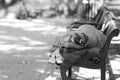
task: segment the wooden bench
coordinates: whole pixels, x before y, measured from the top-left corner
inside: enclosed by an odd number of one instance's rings
[[[114,36],[118,36],[119,32],[119,30],[116,26],[113,19],[110,14],[108,14],[105,16],[105,20],[106,20],[104,24],[105,28],[104,27],[103,32],[107,38],[107,39],[102,49],[100,57],[101,57],[101,60],[99,64],[95,64],[91,61],[82,60],[78,62],[80,63],[77,64],[73,66],[75,66],[87,68],[94,69],[101,69],[101,80],[106,80],[106,73],[105,75],[106,71],[106,65],[108,67],[109,75],[110,75],[109,80],[115,80],[112,69],[110,63],[110,61],[108,55],[108,51],[111,41]],[[67,80],[75,80],[70,78],[72,74],[72,66],[67,69],[68,71],[68,73]],[[66,80],[66,79],[63,73],[62,74],[62,70],[64,70],[65,66],[63,65],[61,65],[60,70],[61,68],[61,74],[62,80]],[[66,64],[64,62],[62,64]]]
[[[67,28],[69,29],[76,28],[80,27],[80,25],[89,24],[89,25],[93,25],[99,30],[101,30],[102,27],[100,26],[102,26],[104,21],[104,17],[109,13],[108,9],[105,7],[101,7],[98,11],[98,13],[93,20],[88,21],[84,20],[82,20],[72,21],[74,22],[70,24]]]

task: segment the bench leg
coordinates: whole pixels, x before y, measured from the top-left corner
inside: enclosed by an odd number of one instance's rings
[[[63,62],[60,67],[61,75],[62,80],[75,80],[77,79],[72,79],[71,76],[72,76],[72,72],[71,65],[65,62]],[[68,69],[68,75],[67,77],[66,73]]]
[[[65,62],[63,62],[60,67],[61,72],[61,76],[62,80],[71,80],[66,74],[67,70],[69,70],[70,67],[69,64],[68,64]],[[70,71],[68,71],[68,72],[69,72]],[[69,74],[69,76],[70,76],[70,75]]]
[[[72,70],[71,66],[68,70],[68,77],[71,77],[72,75]]]
[[[108,64],[109,76],[108,80],[115,80],[115,79],[112,68],[110,62],[109,58],[108,60]]]

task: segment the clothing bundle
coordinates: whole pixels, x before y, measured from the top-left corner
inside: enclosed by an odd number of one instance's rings
[[[75,30],[71,31],[67,31],[64,35],[60,36],[55,39],[55,43],[53,43],[52,48],[50,50],[51,53],[49,61],[51,63],[63,63],[61,62],[65,60],[63,59],[70,61],[70,62],[83,59],[83,58],[89,60],[93,61],[96,64],[100,62],[100,57],[101,57],[100,55],[102,47],[103,47],[106,40],[106,38],[104,34],[100,31],[95,28],[94,26],[85,24],[86,25],[80,25],[80,27]]]

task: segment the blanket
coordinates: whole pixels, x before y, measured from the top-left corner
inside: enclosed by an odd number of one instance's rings
[[[101,54],[99,53],[104,44],[106,40],[106,38],[104,34],[100,31],[95,28],[94,26],[88,25],[83,25],[81,26],[76,30],[74,31],[69,31],[64,34],[64,35],[57,38],[56,39],[56,40],[51,49],[51,53],[52,53],[56,50],[58,50],[58,53],[54,54],[56,55],[60,53],[61,57],[63,57],[63,59],[61,60],[68,59],[68,61],[72,61],[74,59],[72,58],[77,59],[73,61],[76,61],[82,58],[83,57],[88,56],[88,59],[91,60],[95,61],[94,58],[94,56]]]
[[[100,31],[95,28],[94,26],[88,25],[84,25],[80,26],[76,31],[73,31],[71,35],[73,36],[69,37],[70,38],[72,42],[64,43],[64,46],[74,48],[80,49],[83,48],[90,48],[95,47],[102,48],[106,40],[106,36]],[[76,43],[78,44],[75,44]]]

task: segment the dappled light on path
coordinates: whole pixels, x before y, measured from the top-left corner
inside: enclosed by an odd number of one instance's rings
[[[61,32],[65,32],[66,31],[66,27],[62,27],[61,29],[61,26],[57,26],[53,24],[50,22],[46,22],[42,20],[38,19],[37,21],[37,19],[32,21],[28,21],[24,20],[20,21],[22,20],[13,19],[15,20],[10,20],[2,19],[4,20],[0,20],[1,23],[0,24],[2,26],[10,27],[15,28],[19,28],[26,31],[40,31],[44,34],[59,34]]]
[[[35,40],[29,38],[22,36],[24,37],[16,37],[4,35],[0,35],[0,51],[6,51],[4,52],[8,51],[12,52],[10,51],[17,51],[15,50],[19,51],[32,50],[33,49],[38,50],[43,49],[47,49],[50,47],[46,45],[48,44],[47,43]]]
[[[6,80],[45,80],[45,78],[52,73],[55,77],[56,75],[60,77],[60,73],[59,70],[52,71],[54,70],[53,68],[47,71],[48,59],[49,54],[48,53],[49,48],[50,50],[51,44],[52,38],[53,38],[57,35],[65,32],[66,31],[65,27],[63,27],[57,26],[50,22],[38,19],[39,20],[29,20],[5,19],[0,19],[0,68],[1,72],[0,75],[0,79],[4,80],[8,79]],[[42,77],[42,75],[46,75],[47,76],[45,77]]]
[[[66,31],[65,27],[56,26],[52,23],[51,22],[47,22],[43,20],[38,19],[37,21],[37,19],[29,21],[28,19],[28,21],[26,20],[8,19],[1,19],[0,22],[1,28],[2,26],[10,28],[17,29],[19,30],[20,29],[27,33],[27,32],[31,32],[38,31],[42,34],[39,36],[43,35],[43,36],[47,35],[45,36],[50,35],[56,35],[62,33],[64,33]],[[36,40],[34,40],[30,38],[27,36],[16,36],[12,35],[12,36],[7,33],[7,31],[2,31],[0,32],[4,34],[0,34],[0,51],[10,52],[15,51],[19,51],[32,50],[32,49],[36,50],[45,49],[49,49],[50,47],[48,43],[49,42],[43,42]],[[15,35],[17,35],[16,33]]]
[[[66,26],[56,26],[53,22],[40,19],[28,20],[6,19],[0,19],[0,80],[41,80],[45,80],[54,79],[61,80],[60,72],[59,67],[53,64],[49,64],[48,62],[49,54],[50,56],[49,50],[54,39],[54,38],[60,34],[63,34],[66,30]],[[95,69],[77,68],[73,68],[73,77],[78,79],[85,80],[100,80],[100,71],[99,69]],[[111,59],[112,68],[114,69],[114,73],[116,74],[120,74],[120,65],[117,63],[120,63],[119,55],[118,58],[116,56],[112,61]],[[118,37],[113,38],[113,40],[119,39],[118,38]],[[9,54],[3,54],[5,53],[11,53]]]

